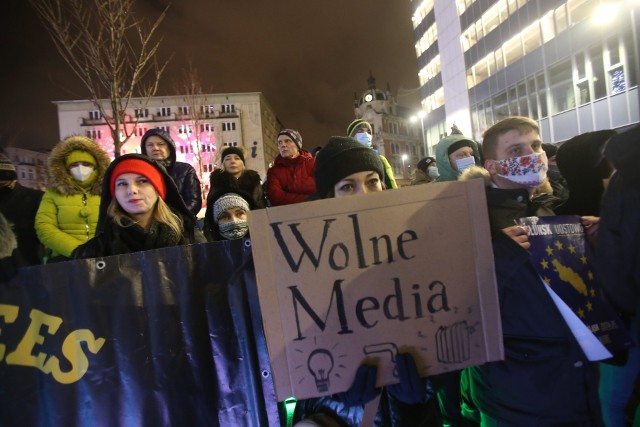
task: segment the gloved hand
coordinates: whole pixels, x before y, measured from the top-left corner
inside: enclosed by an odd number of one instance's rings
[[[400,381],[399,383],[387,386],[388,393],[396,399],[406,404],[414,404],[426,402],[427,397],[427,379],[419,376],[413,356],[408,352],[403,354],[398,354],[396,358],[396,367]]]
[[[345,404],[350,406],[363,405],[374,399],[379,394],[381,390],[380,388],[376,388],[376,381],[377,367],[363,364],[358,367],[353,383],[347,391],[336,394],[336,397]]]

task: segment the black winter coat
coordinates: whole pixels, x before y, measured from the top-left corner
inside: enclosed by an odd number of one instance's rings
[[[600,407],[597,393],[596,364],[589,362],[556,306],[531,262],[528,252],[503,233],[497,233],[493,239],[493,246],[504,342],[505,360],[468,368],[470,387],[469,392],[473,403],[483,413],[514,426],[529,427],[564,425],[601,426]]]
[[[99,216],[95,237],[74,250],[72,257],[76,259],[108,256],[194,243],[199,243],[205,241],[200,231],[195,229],[195,218],[187,209],[173,181],[162,166],[146,156],[137,154],[127,154],[114,160],[108,168],[103,179]],[[125,227],[120,227],[107,214],[107,209],[112,200],[110,188],[111,174],[117,164],[124,160],[132,158],[142,160],[151,164],[161,173],[165,182],[166,190],[165,202],[173,212],[181,218],[183,223],[183,234],[179,237],[174,235],[165,225],[153,223],[148,233],[135,224]]]
[[[195,170],[190,164],[176,161],[173,165],[168,167],[167,171],[172,177],[187,208],[195,217],[202,208],[202,193],[200,183]]]
[[[37,212],[44,193],[42,191],[28,188],[16,183],[13,189],[4,189],[0,194],[0,211],[12,225],[18,242],[18,249],[21,254],[28,265],[37,265],[42,263],[43,247],[36,234],[34,226],[35,218]]]

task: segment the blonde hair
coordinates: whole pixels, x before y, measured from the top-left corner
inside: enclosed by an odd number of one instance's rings
[[[153,210],[152,219],[167,226],[174,234],[180,238],[183,233],[183,222],[181,218],[173,212],[163,199],[162,200],[159,196]],[[129,223],[125,223],[125,219],[132,221],[133,219],[124,211],[115,198],[113,198],[110,203],[107,210],[107,215],[112,218],[117,225],[121,227],[126,227],[132,225]]]
[[[496,149],[499,137],[512,130],[517,130],[521,134],[525,134],[533,131],[539,134],[540,132],[537,122],[530,118],[522,116],[515,116],[511,117],[508,117],[496,123],[486,130],[483,135],[482,150],[483,158],[491,160],[495,159],[496,155]]]

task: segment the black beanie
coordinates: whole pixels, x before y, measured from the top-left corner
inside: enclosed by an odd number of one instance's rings
[[[243,163],[245,163],[244,154],[243,150],[241,149],[242,148],[230,146],[232,147],[227,147],[223,149],[221,156],[222,161],[224,161],[225,156],[229,155],[230,154],[234,154],[238,155],[241,159]]]
[[[436,159],[432,157],[426,157],[422,159],[416,164],[417,168],[426,173],[428,168],[432,163],[436,162]]]
[[[473,141],[466,139],[461,139],[450,145],[447,150],[447,155],[450,155],[457,150],[463,147],[469,147],[473,149],[475,154],[475,144]]]
[[[0,153],[0,180],[12,181],[17,179],[17,175],[15,166],[13,164],[10,159]]]
[[[354,173],[366,171],[374,171],[378,173],[381,181],[384,181],[384,166],[377,153],[371,149],[364,146],[351,137],[345,137],[335,136],[330,138],[328,143],[324,147],[316,156],[315,167],[315,176],[317,192],[320,197],[324,198],[335,185],[341,180]]]

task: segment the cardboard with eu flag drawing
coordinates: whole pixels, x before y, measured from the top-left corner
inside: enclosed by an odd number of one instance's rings
[[[494,268],[484,187],[480,179],[475,181],[431,184],[365,195],[315,201],[251,212],[249,222],[260,303],[278,401],[294,396],[299,399],[331,394],[349,389],[359,364],[366,358],[378,365],[378,385],[397,383],[394,363],[397,353],[412,352],[421,376],[433,375],[503,358],[502,338]]]

